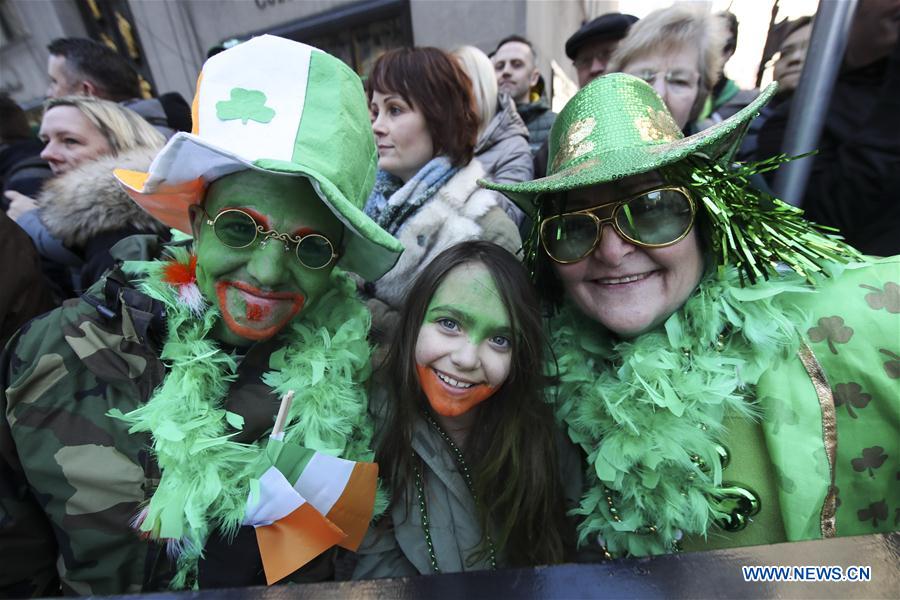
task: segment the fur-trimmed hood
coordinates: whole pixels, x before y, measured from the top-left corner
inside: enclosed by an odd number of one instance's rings
[[[146,171],[160,148],[140,148],[114,156],[108,156],[86,163],[71,171],[48,180],[36,201],[40,211],[40,219],[51,234],[69,247],[79,247],[98,234],[117,230],[128,226],[151,233],[161,233],[167,230],[165,226],[134,203],[113,176],[113,169],[118,168]]]

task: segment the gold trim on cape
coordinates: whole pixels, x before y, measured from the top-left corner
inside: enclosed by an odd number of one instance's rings
[[[822,420],[823,442],[828,462],[830,475],[830,481],[828,489],[821,511],[820,525],[822,536],[826,538],[834,537],[836,533],[835,463],[837,446],[836,413],[832,391],[824,372],[814,353],[807,344],[802,342],[798,352],[800,360],[811,380],[818,398],[822,414]]]

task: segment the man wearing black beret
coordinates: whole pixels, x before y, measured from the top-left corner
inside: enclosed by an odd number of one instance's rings
[[[638,18],[631,15],[614,12],[604,14],[586,23],[568,39],[565,45],[566,54],[573,62],[577,73],[579,88],[583,88],[594,79],[606,73],[607,65],[620,40],[625,37],[630,27]],[[534,155],[534,172],[537,177],[546,174],[548,148],[545,141]]]
[[[582,88],[595,78],[605,74],[609,59],[621,39],[625,37],[631,25],[638,20],[636,16],[614,12],[602,15],[585,24],[568,39],[565,45],[566,54],[573,62],[577,72],[579,87]]]

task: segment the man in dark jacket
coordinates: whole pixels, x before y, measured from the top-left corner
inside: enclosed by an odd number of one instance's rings
[[[810,220],[838,228],[848,241],[865,253],[882,256],[900,253],[900,38],[900,2],[869,1],[859,2],[844,59],[843,71],[836,82],[803,205]]]
[[[19,327],[34,317],[54,308],[53,297],[42,276],[39,257],[26,233],[19,227],[4,213],[0,211],[0,271],[0,328],[0,350]]]
[[[780,154],[793,95],[797,87],[804,65],[812,27],[812,19],[809,15],[780,24],[779,35],[783,37],[777,49],[778,58],[774,64],[773,76],[779,87],[771,102],[762,109],[756,119],[751,122],[738,154],[738,159],[742,161],[752,161],[761,160]],[[769,185],[774,184],[775,172],[767,172],[762,175]]]
[[[620,42],[626,35],[631,25],[639,19],[631,15],[615,12],[604,14],[584,24],[566,41],[565,50],[568,57],[573,60],[577,75],[579,88],[583,88],[594,79],[605,74],[610,57]],[[546,173],[547,165],[548,147],[545,141],[537,151],[533,151],[535,177],[541,177]]]
[[[605,74],[609,60],[619,43],[626,35],[631,25],[639,19],[631,15],[614,12],[604,14],[586,23],[568,39],[565,45],[566,55],[572,60],[577,72],[579,88],[583,88],[594,79]]]
[[[186,130],[184,124],[189,122],[190,108],[181,96],[175,93],[165,94],[165,102],[157,98],[143,99],[138,74],[125,58],[103,44],[84,38],[59,38],[50,43],[47,48],[50,53],[47,66],[50,83],[47,90],[47,97],[54,98],[70,95],[89,95],[116,102],[138,113],[154,126],[168,139],[178,130]]]
[[[13,171],[17,164],[28,159],[38,157],[43,147],[43,143],[34,135],[28,122],[27,116],[24,111],[6,92],[0,94],[0,187],[4,187],[8,174]],[[6,210],[9,202],[0,194],[0,208]]]
[[[547,139],[556,116],[551,110],[540,73],[536,65],[536,54],[530,41],[521,36],[513,35],[502,39],[491,56],[496,72],[499,91],[508,93],[515,101],[517,110],[529,131],[529,142],[532,154],[536,153]]]
[[[850,32],[841,70],[833,90],[802,206],[810,220],[838,229],[848,242],[867,254],[886,256],[900,253],[900,38],[900,2],[869,0],[859,3]],[[778,147],[777,137],[786,127],[789,111],[802,108],[791,102],[777,107],[776,112],[768,118],[759,134],[759,159],[774,153]]]

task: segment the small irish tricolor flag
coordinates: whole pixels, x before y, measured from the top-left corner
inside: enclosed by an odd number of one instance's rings
[[[283,441],[283,428],[293,395],[289,391],[283,399],[266,451],[267,459],[258,478],[252,481],[243,525],[254,525],[267,582],[271,585],[295,571],[334,545],[355,551],[363,539],[373,513],[378,469],[377,464],[351,461],[331,456]]]

